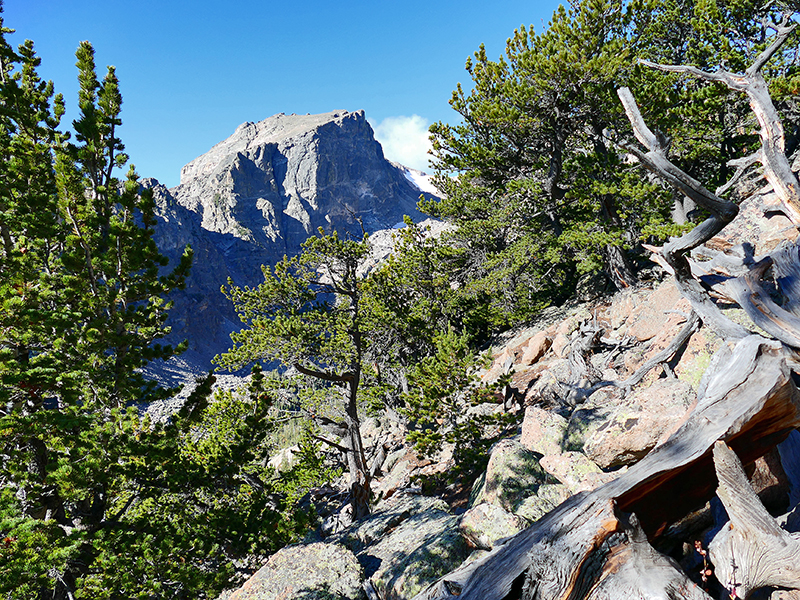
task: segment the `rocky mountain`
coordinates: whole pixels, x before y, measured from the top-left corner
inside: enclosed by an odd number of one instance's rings
[[[237,317],[219,289],[230,277],[236,285],[257,285],[262,279],[260,267],[298,252],[303,241],[320,229],[361,237],[363,229],[369,233],[393,227],[407,215],[418,221],[422,215],[415,209],[421,193],[431,194],[424,175],[386,160],[363,111],[350,112],[343,110],[315,115],[276,115],[257,123],[243,123],[231,136],[182,168],[180,185],[170,189],[151,179],[142,183],[153,190],[157,199],[159,220],[155,237],[160,249],[171,259],[176,259],[187,243],[193,247],[195,258],[187,289],[176,294],[170,318],[173,331],[170,342],[189,339],[190,346],[177,370],[203,370],[214,355],[229,348],[229,333],[240,326]]]

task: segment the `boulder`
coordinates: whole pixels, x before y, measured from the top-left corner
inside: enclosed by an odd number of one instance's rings
[[[628,325],[626,334],[640,341],[645,341],[651,339],[663,329],[668,312],[683,298],[671,278],[661,284],[645,297],[644,301],[632,310],[627,321]]]
[[[563,333],[558,333],[554,338],[550,348],[553,354],[558,358],[565,358],[570,344],[570,335]]]
[[[539,462],[542,468],[565,486],[571,494],[592,490],[609,481],[616,478],[617,474],[609,473],[603,473],[598,466],[583,453],[574,451],[570,451],[562,453],[553,454],[542,457]]]
[[[239,589],[229,596],[229,600],[282,600],[297,598],[308,600],[360,600],[362,596],[361,584],[363,577],[363,569],[352,552],[340,544],[317,542],[286,547],[271,556],[265,565],[256,573]]]
[[[413,598],[422,588],[459,564],[466,558],[469,552],[466,542],[458,531],[458,517],[450,513],[448,506],[442,500],[413,494],[399,494],[379,504],[369,518],[335,537],[335,539],[352,550],[363,567],[365,576],[383,600],[401,600]]]
[[[597,419],[588,425],[589,432],[584,445],[584,453],[603,469],[607,469],[635,463],[648,453],[661,439],[676,429],[695,400],[695,393],[689,384],[680,379],[657,379],[652,385],[637,389],[629,399],[607,410],[601,419]]]
[[[568,426],[568,420],[555,412],[545,410],[537,406],[528,406],[526,410],[522,425],[521,444],[526,448],[543,455],[556,454],[564,450]]]
[[[570,368],[569,361],[565,359],[554,359],[542,365],[542,360],[532,368],[539,373],[538,378],[527,390],[525,398],[525,405],[540,403],[546,406],[560,404],[565,394],[563,383],[568,381],[570,376]],[[542,368],[539,372],[540,364]]]
[[[477,492],[471,500],[471,505],[474,506],[483,502],[497,505],[509,512],[514,512],[518,504],[527,497],[534,494],[540,485],[548,480],[548,475],[539,464],[537,454],[526,448],[518,441],[511,439],[499,441],[492,449],[485,476],[482,481],[476,482]]]
[[[528,366],[533,364],[539,360],[551,346],[553,342],[553,338],[546,331],[540,331],[532,337],[523,351],[522,355],[519,362],[524,366]]]
[[[560,483],[547,483],[540,485],[535,494],[527,497],[518,505],[515,514],[525,519],[530,522],[534,522],[559,505],[566,500],[572,495],[568,487]]]
[[[509,513],[497,505],[485,503],[481,503],[471,508],[462,515],[458,524],[458,529],[460,533],[472,547],[487,550],[491,550],[496,541],[513,535],[526,528],[529,524],[527,520],[517,514]]]

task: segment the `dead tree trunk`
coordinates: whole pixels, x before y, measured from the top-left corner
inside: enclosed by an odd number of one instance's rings
[[[733,598],[747,599],[754,590],[767,586],[800,589],[800,535],[793,535],[782,529],[764,507],[750,485],[741,463],[735,453],[722,442],[716,442],[713,453],[719,484],[718,495],[731,519],[716,536],[709,547],[710,558],[716,569],[716,577]]]

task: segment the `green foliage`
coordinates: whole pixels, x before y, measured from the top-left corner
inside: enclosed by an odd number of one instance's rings
[[[335,233],[330,236],[311,237],[303,245],[303,253],[294,257],[286,257],[273,268],[263,265],[264,281],[256,288],[223,287],[222,292],[233,302],[242,321],[249,326],[232,335],[233,349],[214,360],[221,366],[235,369],[257,361],[279,361],[286,365],[332,372],[346,372],[355,368],[361,339],[348,335],[348,328],[352,322],[358,323],[359,279],[356,270],[369,250],[364,241],[342,240]]]
[[[508,41],[505,55],[493,62],[482,47],[466,63],[473,87],[468,90],[459,85],[450,102],[461,121],[456,124],[435,123],[431,128],[437,183],[445,199],[420,203],[422,210],[455,225],[446,238],[461,259],[452,266],[451,279],[468,279],[457,293],[472,300],[490,329],[526,320],[547,304],[566,298],[580,274],[602,270],[618,288],[635,283],[635,266],[640,243],[672,236],[685,221],[672,222],[671,207],[683,205],[683,197],[653,181],[614,144],[616,139],[632,137],[615,90],[626,84],[641,100],[646,121],[671,136],[673,152],[680,167],[709,185],[721,185],[732,173],[727,161],[751,152],[757,144],[746,99],[720,85],[706,85],[692,78],[661,73],[638,63],[639,58],[668,63],[691,63],[701,68],[743,70],[768,43],[761,18],[777,19],[778,8],[751,0],[696,1],[692,0],[575,0],[569,8],[559,7],[544,32],[522,26]],[[797,102],[791,91],[797,89],[796,43],[792,43],[769,63],[765,74],[789,123],[790,149],[797,145]]]
[[[365,400],[374,399],[383,387],[370,363],[380,359],[374,353],[375,339],[365,327],[369,305],[364,303],[362,268],[370,250],[368,240],[341,239],[336,232],[326,236],[321,229],[319,237],[310,237],[302,246],[302,253],[292,258],[286,257],[273,268],[263,266],[264,282],[255,288],[223,287],[222,291],[233,303],[246,328],[231,335],[234,345],[228,352],[214,359],[220,366],[237,369],[247,364],[278,361],[284,369],[292,369],[300,375],[281,379],[295,403],[292,409],[300,416],[342,438],[341,444],[329,438],[319,438],[346,454],[355,519],[368,514],[370,477],[360,433],[359,410]]]
[[[321,444],[314,439],[307,427],[299,441],[299,450],[295,456],[295,462],[287,471],[282,473],[276,485],[276,489],[284,495],[289,506],[294,505],[311,489],[338,478],[342,473],[341,469],[330,465],[322,451]]]
[[[417,363],[409,374],[410,391],[404,395],[407,405],[404,411],[411,421],[408,438],[422,455],[433,456],[440,450],[445,442],[453,445],[453,458],[456,466],[447,474],[454,481],[466,475],[479,473],[485,467],[489,447],[515,423],[517,417],[501,409],[503,380],[491,385],[482,384],[476,375],[477,368],[488,358],[476,359],[466,337],[449,329],[433,336],[434,352]],[[480,405],[484,408],[494,406],[497,410],[469,412]]]
[[[656,186],[648,186],[649,204],[632,211],[633,203],[643,195],[640,179],[612,148],[606,133],[622,116],[613,91],[628,77],[632,55],[625,41],[629,16],[619,1],[592,0],[556,11],[546,31],[537,35],[532,28],[521,27],[508,42],[505,57],[492,62],[482,47],[466,65],[474,85],[469,93],[459,86],[450,103],[464,121],[458,125],[434,124],[431,128],[438,184],[446,196],[441,202],[425,202],[422,209],[457,225],[451,237],[453,245],[465,249],[472,285],[464,287],[464,293],[484,293],[492,326],[504,326],[530,317],[547,304],[567,297],[579,273],[605,266],[618,282],[630,283],[630,267],[619,250],[637,243],[639,217],[666,219],[669,204]]]
[[[182,349],[156,344],[167,332],[168,292],[184,284],[192,257],[190,248],[171,270],[153,242],[154,204],[151,193],[142,192],[132,166],[122,181],[115,174],[128,163],[119,137],[121,98],[113,68],[101,82],[96,76],[92,46],[83,42],[77,52],[80,87],[80,116],[74,123],[75,143],[57,129],[64,102],[35,74],[39,63],[30,41],[13,51],[0,21],[0,539],[0,596],[23,600],[65,597],[98,599],[215,597],[234,577],[234,560],[267,553],[294,538],[307,522],[276,490],[276,480],[262,465],[266,444],[256,443],[269,429],[265,422],[273,400],[256,373],[245,399],[230,397],[206,409],[212,379],[209,375],[170,423],[152,424],[136,407],[174,393],[144,379],[139,369],[153,359],[166,359]]]

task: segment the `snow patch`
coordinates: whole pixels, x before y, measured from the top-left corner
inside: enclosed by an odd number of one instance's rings
[[[441,194],[434,185],[430,176],[423,172],[408,168],[404,168],[404,176],[416,187],[421,191],[439,197]]]

